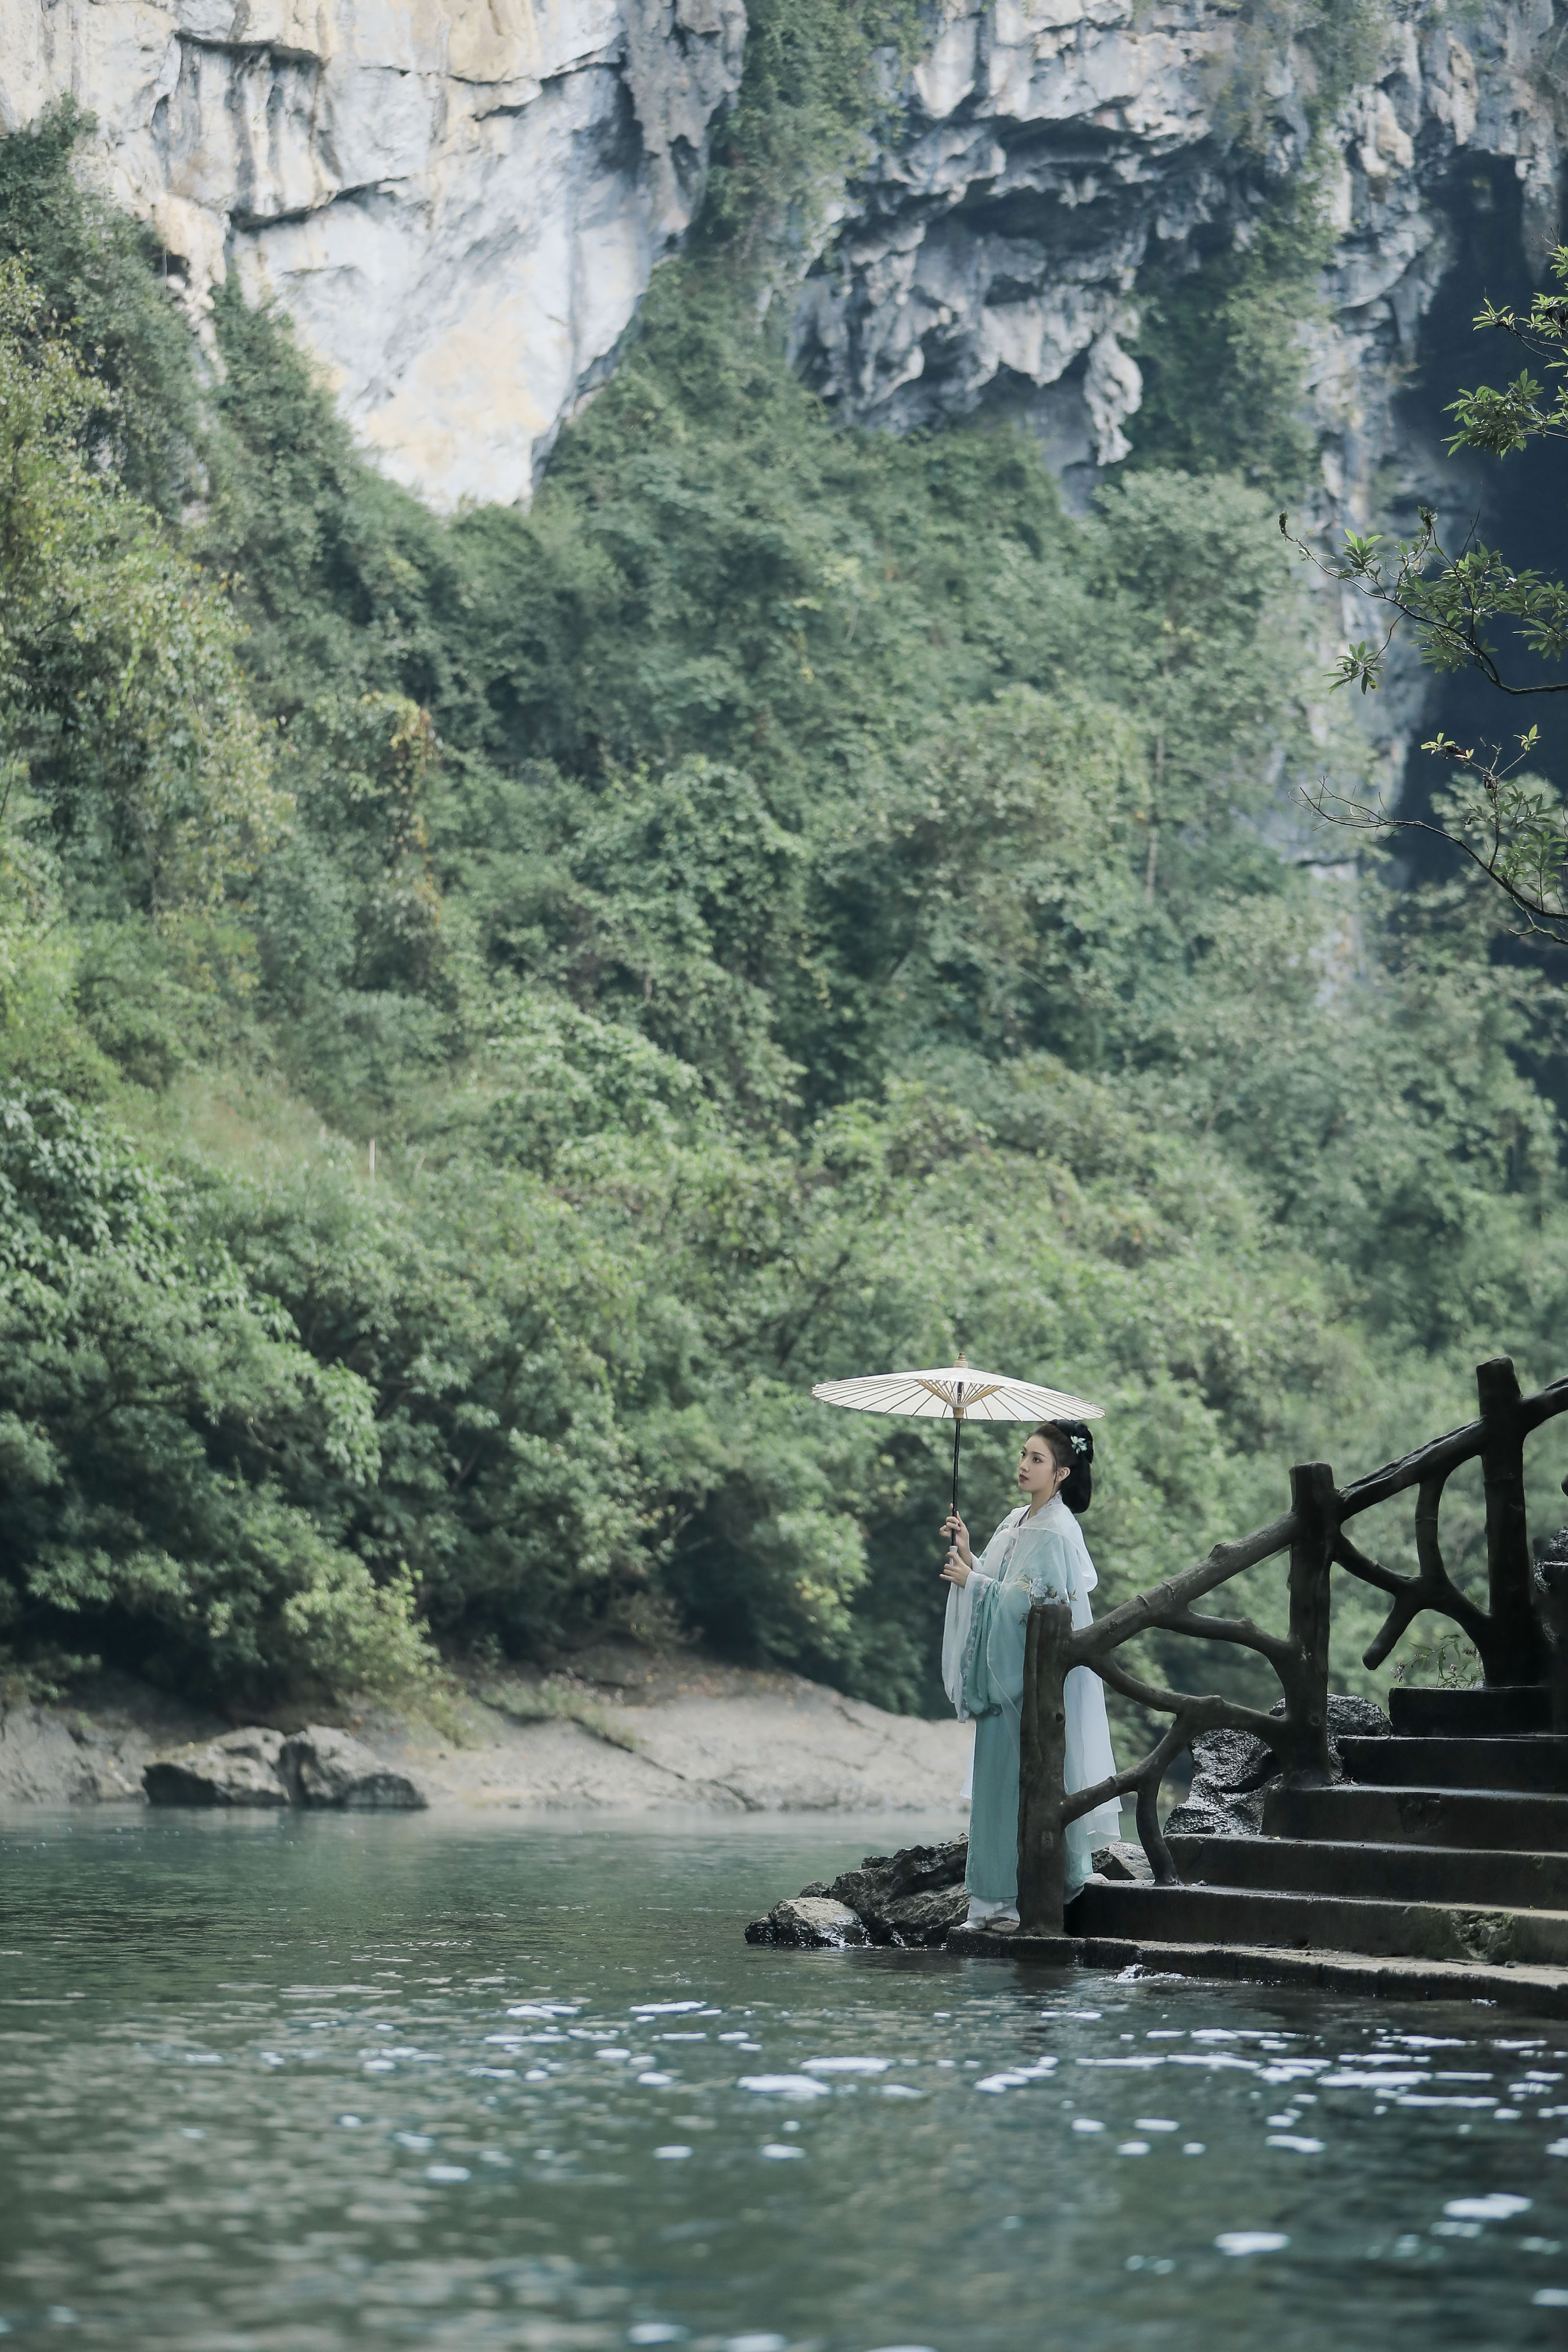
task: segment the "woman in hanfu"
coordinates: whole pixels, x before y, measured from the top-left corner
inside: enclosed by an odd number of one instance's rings
[[[975,1719],[966,1887],[970,1897],[968,1924],[1005,1932],[1017,1927],[1017,1853],[1022,1699],[1026,1622],[1032,1601],[1055,1598],[1068,1601],[1075,1629],[1090,1622],[1089,1597],[1098,1580],[1077,1520],[1092,1497],[1092,1439],[1083,1423],[1039,1426],[1023,1446],[1016,1481],[1026,1501],[1001,1522],[978,1560],[972,1554],[968,1528],[955,1511],[943,1525],[952,1545],[942,1573],[950,1585],[942,1658],[943,1684],[961,1721]],[[1115,1772],[1101,1681],[1089,1668],[1078,1667],[1065,1681],[1067,1791],[1091,1787]],[[1112,1800],[1068,1824],[1066,1831],[1067,1893],[1070,1897],[1090,1874],[1090,1849],[1120,1835],[1120,1805]]]

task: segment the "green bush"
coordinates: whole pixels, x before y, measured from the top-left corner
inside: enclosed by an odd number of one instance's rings
[[[0,1096],[0,1475],[7,1530],[0,1625],[14,1654],[82,1658],[81,1642],[203,1694],[405,1680],[426,1654],[400,1570],[374,1583],[363,1559],[342,1543],[342,1511],[321,1506],[341,1490],[374,1489],[381,1450],[368,1389],[350,1367],[310,1354],[274,1300],[258,1295],[176,1188],[155,1176],[110,1130],[57,1094]]]

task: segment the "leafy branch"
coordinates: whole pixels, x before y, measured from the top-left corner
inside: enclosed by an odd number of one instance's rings
[[[1279,516],[1281,534],[1324,578],[1351,587],[1392,614],[1381,642],[1360,642],[1342,654],[1333,686],[1359,685],[1363,694],[1380,687],[1386,656],[1401,618],[1414,625],[1422,657],[1440,671],[1477,668],[1497,691],[1512,697],[1568,692],[1568,680],[1513,681],[1504,676],[1488,630],[1499,621],[1512,622],[1524,645],[1542,661],[1559,661],[1568,651],[1568,586],[1532,570],[1516,570],[1499,551],[1468,543],[1452,556],[1440,542],[1434,510],[1422,507],[1420,533],[1386,554],[1382,536],[1347,533],[1340,562],[1328,562],[1290,529],[1288,514]]]
[[[1316,814],[1332,824],[1382,834],[1404,831],[1426,833],[1454,845],[1509,898],[1521,919],[1519,932],[1568,944],[1568,814],[1550,786],[1538,778],[1515,772],[1539,743],[1539,730],[1533,726],[1517,739],[1520,751],[1504,765],[1500,746],[1487,759],[1441,733],[1420,747],[1426,752],[1449,761],[1468,782],[1435,803],[1435,820],[1394,816],[1381,799],[1371,804],[1332,791],[1325,777],[1301,795]]]

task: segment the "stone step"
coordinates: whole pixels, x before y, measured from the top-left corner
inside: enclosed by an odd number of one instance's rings
[[[1568,1966],[1568,1912],[1384,1900],[1213,1885],[1164,1887],[1091,1881],[1068,1906],[1065,1924],[1070,1937],[1122,1937],[1142,1942],[1235,1944],[1258,1948],[1340,1949],[1377,1956],[1400,1955],[1432,1960]]]
[[[1552,1731],[1551,1694],[1545,1685],[1421,1688],[1395,1685],[1389,1692],[1388,1711],[1394,1734],[1409,1737],[1489,1737]]]
[[[1154,1942],[1121,1936],[1007,1937],[962,1927],[949,1931],[944,1948],[949,1954],[1035,1965],[1055,1969],[1076,1966],[1113,1972],[1134,1968],[1142,1973],[1288,1986],[1316,1991],[1347,1991],[1364,1997],[1472,2002],[1483,1999],[1503,2011],[1520,2011],[1532,2019],[1568,2018],[1568,1969],[1436,1961],[1405,1956],[1369,1956],[1354,1951],[1299,1949],[1209,1942]]]
[[[1427,1844],[1343,1843],[1274,1836],[1173,1836],[1167,1843],[1182,1879],[1194,1884],[1411,1902],[1436,1902],[1568,1911],[1568,1853],[1467,1849]]]
[[[1518,1851],[1568,1853],[1568,1795],[1342,1784],[1324,1788],[1271,1788],[1266,1795],[1262,1826],[1267,1837],[1293,1840]]]
[[[1413,1737],[1346,1737],[1338,1743],[1347,1778],[1369,1785],[1568,1793],[1568,1735],[1535,1734],[1495,1738]]]

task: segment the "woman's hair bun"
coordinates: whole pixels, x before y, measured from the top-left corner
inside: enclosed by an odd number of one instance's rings
[[[1042,1423],[1035,1433],[1048,1444],[1058,1466],[1068,1473],[1058,1492],[1062,1502],[1078,1517],[1089,1509],[1092,1497],[1093,1437],[1087,1424],[1079,1421]]]

